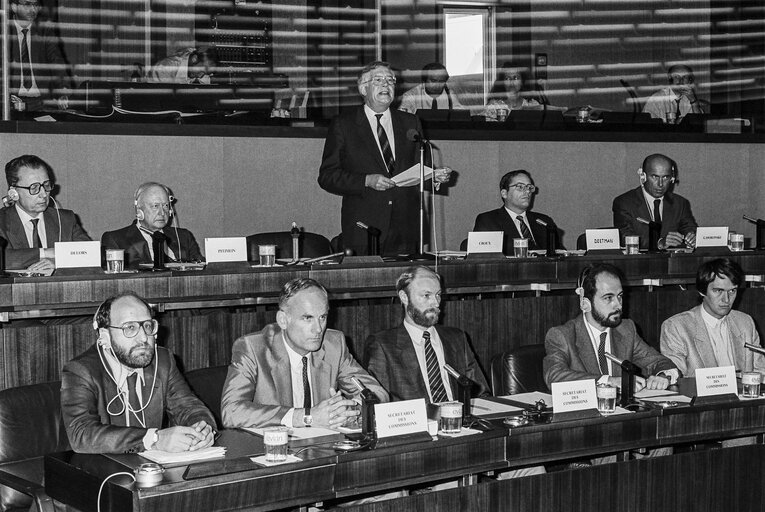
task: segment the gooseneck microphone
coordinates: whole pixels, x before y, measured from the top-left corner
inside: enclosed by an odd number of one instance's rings
[[[748,349],[755,352],[765,355],[765,349],[759,346],[751,344],[752,343],[745,343],[744,346]]]
[[[418,142],[422,144],[430,144],[430,141],[427,139],[419,132],[414,128],[408,130],[406,135],[408,140],[414,142]]]
[[[356,226],[367,231],[368,236],[367,245],[367,250],[369,255],[380,255],[380,242],[381,230],[375,227],[366,224],[360,221],[356,221]]]

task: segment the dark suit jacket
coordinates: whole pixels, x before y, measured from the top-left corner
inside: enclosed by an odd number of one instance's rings
[[[410,335],[403,325],[373,334],[367,338],[364,354],[366,365],[369,371],[389,393],[393,401],[424,398],[428,401],[427,389]],[[458,329],[439,325],[435,327],[443,345],[445,361],[457,371],[475,381],[478,388],[473,390],[473,396],[481,396],[490,394],[487,382],[463,331]],[[454,399],[459,398],[459,387],[454,379],[450,377],[449,381]]]
[[[223,423],[225,427],[260,427],[280,425],[282,419],[293,406],[293,396],[290,361],[283,339],[283,334],[277,324],[270,324],[260,332],[247,335],[236,340],[232,348],[232,362],[229,368],[221,399]],[[328,329],[325,333],[322,345],[311,357],[311,383],[312,401],[314,405],[330,397],[331,387],[351,395],[358,394],[358,390],[350,379],[355,376],[384,402],[388,402],[388,395],[379,384],[358,363],[349,352],[342,332]]]
[[[497,209],[482,213],[476,217],[473,231],[504,231],[503,244],[503,250],[504,254],[513,255],[513,238],[523,238],[511,217],[503,206]],[[554,221],[548,216],[539,213],[528,211],[526,213],[529,226],[537,246],[537,249],[547,249],[547,228],[537,223],[535,219],[539,219],[551,226],[555,226]],[[562,249],[564,248],[560,241],[561,240],[560,233],[558,233],[558,240],[557,249]]]
[[[640,239],[640,248],[648,248],[648,225],[637,221],[637,216],[650,221],[651,216],[642,191],[642,185],[615,198],[612,205],[614,226],[618,228],[623,242],[626,235],[638,235]],[[678,232],[684,235],[689,232],[695,232],[697,225],[692,213],[689,201],[680,195],[668,193],[664,197],[662,220],[661,238],[665,237],[671,231]]]
[[[140,263],[153,264],[148,244],[135,223],[115,231],[106,232],[102,235],[101,244],[106,249],[125,249],[125,268],[137,269]],[[204,260],[193,234],[184,228],[177,228],[178,234],[176,238],[176,228],[167,226],[162,231],[168,238],[167,244],[176,256],[183,261],[200,261]],[[180,252],[179,249],[179,239],[180,241]]]
[[[325,144],[318,180],[319,184],[325,191],[343,196],[341,218],[344,247],[353,249],[358,255],[367,254],[367,232],[356,226],[357,220],[381,230],[380,242],[382,252],[389,254],[417,252],[418,244],[419,196],[418,187],[395,187],[386,191],[376,191],[365,187],[365,177],[370,174],[389,175],[378,146],[362,106],[350,109],[335,118],[329,128]],[[395,175],[407,169],[419,161],[418,145],[407,138],[407,131],[414,129],[421,133],[418,117],[405,112],[390,110],[394,134],[387,134],[395,140]]]
[[[124,415],[112,416],[107,411],[107,403],[117,395],[117,386],[106,371],[97,352],[97,346],[93,346],[66,364],[62,372],[61,404],[63,420],[73,451],[87,453],[113,453],[144,451],[143,438],[149,428],[165,428],[169,426],[190,426],[199,421],[204,421],[214,427],[215,421],[209,411],[197,397],[191,392],[187,383],[176,367],[173,355],[164,347],[157,347],[155,358],[149,366],[144,369],[144,385],[141,396],[148,398],[153,391],[150,401],[144,412],[146,427],[126,427]],[[121,403],[118,399],[109,410],[118,411]],[[154,365],[158,363],[156,381],[153,383]]]
[[[31,59],[35,79],[42,96],[52,95],[53,89],[71,86],[67,62],[63,54],[61,41],[56,33],[52,22],[38,18],[30,27],[31,41]],[[15,25],[12,20],[8,23],[9,33],[9,55],[12,68],[10,73],[11,85],[11,91],[16,95],[20,86],[20,52]]]
[[[602,376],[595,351],[591,343],[583,314],[561,326],[553,327],[547,332],[545,341],[546,355],[543,361],[544,377],[548,387],[554,382],[560,382],[590,379],[598,379]],[[675,364],[646,343],[637,333],[633,321],[624,318],[619,325],[611,330],[611,353],[620,359],[627,359],[641,368],[644,377],[656,374],[661,371],[676,368]],[[614,364],[612,374],[616,377],[621,377],[621,368]]]
[[[39,249],[32,249],[27,239],[22,223],[15,206],[0,209],[0,236],[7,241],[5,252],[5,267],[11,269],[23,269],[39,260]],[[91,240],[79,224],[75,215],[71,210],[61,209],[57,210],[53,207],[48,207],[43,214],[43,221],[45,225],[47,246],[53,249],[55,241],[87,241]],[[59,240],[59,224],[61,227]]]

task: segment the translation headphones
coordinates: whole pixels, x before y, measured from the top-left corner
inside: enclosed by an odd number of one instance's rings
[[[171,217],[174,215],[174,210],[173,205],[176,201],[176,199],[171,193],[168,187],[156,182],[148,182],[140,185],[136,190],[134,194],[134,205],[136,212],[136,217],[139,221],[144,220],[145,216],[144,212],[138,207],[139,200],[142,194],[149,188],[155,186],[161,187],[166,193],[168,197],[169,207],[168,216]],[[10,190],[9,192],[9,198],[10,196]]]
[[[11,187],[10,186],[8,191],[7,196],[10,201],[15,202],[19,200],[19,194],[15,187]]]
[[[583,286],[584,282],[589,275],[591,270],[591,266],[586,266],[581,272],[579,277],[577,281],[577,287],[574,292],[579,296],[580,308],[583,313],[588,313],[591,311],[592,307],[591,301],[585,297],[584,292]]]
[[[94,331],[98,332],[100,328],[98,324],[98,317],[103,307],[104,303],[103,301],[98,307],[93,317],[92,324]],[[99,334],[98,338],[97,343],[101,348],[106,349],[110,348],[110,344],[109,341]]]
[[[670,183],[673,184],[677,181],[677,176],[678,170],[675,161],[670,159],[671,165],[670,169],[671,173]],[[646,173],[644,172],[642,166],[637,171],[641,185],[645,184],[647,177]]]

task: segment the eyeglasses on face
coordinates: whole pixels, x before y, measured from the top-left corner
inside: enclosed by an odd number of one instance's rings
[[[170,211],[171,207],[170,203],[154,203],[150,204],[146,204],[145,207],[154,212],[156,212],[160,210],[160,209],[167,213],[168,212]]]
[[[45,182],[41,183],[34,183],[28,186],[14,185],[14,188],[19,188],[23,189],[28,190],[31,195],[38,195],[42,187],[46,192],[50,192],[54,186],[50,180],[46,180]]]
[[[136,321],[131,321],[123,323],[121,326],[117,326],[107,325],[106,327],[117,329],[121,329],[125,338],[134,338],[142,327],[147,336],[154,336],[158,331],[158,323],[156,319],[151,319],[140,322]]]
[[[369,83],[370,82],[377,86],[390,85],[395,85],[397,81],[395,77],[389,76],[376,75],[366,81]]]
[[[521,183],[516,183],[516,184],[508,186],[508,191],[511,187],[517,189],[515,190],[522,193],[524,192],[528,192],[533,193],[538,189],[534,186],[536,185]]]

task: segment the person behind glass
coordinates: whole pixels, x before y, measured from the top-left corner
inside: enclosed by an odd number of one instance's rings
[[[107,299],[100,305],[93,319],[93,326],[98,337],[95,344],[65,365],[62,373],[61,396],[62,418],[73,450],[82,453],[126,453],[155,449],[172,452],[194,451],[211,446],[214,441],[214,419],[210,412],[192,392],[176,366],[174,356],[165,347],[157,347],[158,324],[145,300],[130,292]]]
[[[487,121],[494,121],[503,120],[500,111],[504,110],[506,114],[513,110],[542,107],[540,102],[535,99],[533,94],[525,88],[526,82],[525,69],[511,62],[505,62],[498,72],[498,76],[489,93],[489,99],[485,111],[485,117]]]
[[[11,102],[14,110],[39,110],[45,107],[44,102],[45,98],[55,98],[57,108],[62,109],[68,108],[68,91],[71,84],[68,65],[63,53],[61,40],[56,33],[52,22],[42,19],[39,15],[42,9],[40,0],[10,0],[9,4],[12,17],[9,33],[9,57],[11,69],[10,78]]]
[[[189,84],[194,83],[211,84],[212,69],[218,64],[218,56],[214,48],[202,48],[198,49],[192,47],[183,49],[159,61],[152,67],[147,81],[157,83],[170,83]]]
[[[365,105],[346,110],[333,120],[328,130],[319,173],[318,182],[322,189],[342,196],[341,219],[343,246],[359,255],[368,254],[368,233],[358,226],[357,221],[381,231],[379,239],[382,255],[412,254],[418,251],[419,237],[419,187],[398,187],[391,178],[419,163],[419,144],[412,139],[414,133],[423,133],[418,118],[410,113],[389,109],[394,98],[396,79],[389,63],[377,61],[366,65],[361,71],[356,85]],[[452,171],[447,167],[434,169],[433,179],[436,184],[447,182]]]
[[[529,240],[529,249],[547,249],[548,244],[547,231],[548,227],[558,230],[555,223],[549,216],[539,213],[529,211],[533,201],[533,197],[537,190],[528,171],[521,169],[505,173],[500,182],[500,194],[504,205],[497,209],[481,213],[476,217],[473,231],[504,231],[503,242],[503,253],[508,254],[513,254],[513,238],[525,238]],[[564,249],[560,241],[560,236],[556,236],[557,248]]]
[[[3,198],[4,207],[0,211],[0,236],[6,240],[5,257],[6,269],[26,269],[31,272],[45,272],[55,269],[54,242],[83,241],[92,240],[81,227],[74,211],[60,208],[51,195],[54,187],[54,176],[51,166],[36,155],[23,155],[10,160],[5,167],[5,174],[8,187],[7,196]],[[50,207],[51,200],[55,205]]]
[[[627,360],[638,366],[645,377],[635,376],[635,392],[644,389],[665,389],[676,382],[680,374],[675,364],[646,343],[637,333],[635,325],[630,319],[622,319],[623,288],[621,271],[611,264],[599,263],[585,268],[581,274],[576,292],[579,297],[582,314],[561,326],[553,327],[547,332],[545,340],[546,355],[543,361],[544,382],[550,387],[551,383],[590,379],[621,388],[621,367],[605,357],[604,353],[609,353],[621,360]]]
[[[152,264],[154,260],[153,238],[159,238],[164,242],[165,256],[171,261],[185,261],[198,262],[204,259],[194,236],[189,230],[170,226],[174,214],[173,203],[175,199],[166,186],[156,182],[146,182],[139,186],[134,193],[135,222],[118,230],[106,232],[102,235],[101,244],[105,249],[124,249],[124,263],[126,268],[136,269],[142,264]]]
[[[685,198],[672,192],[677,179],[677,164],[667,156],[660,154],[653,154],[646,157],[638,171],[640,186],[622,194],[614,199],[612,206],[614,226],[619,229],[623,242],[625,236],[638,235],[641,249],[647,249],[649,240],[649,226],[637,218],[660,223],[661,227],[658,249],[662,250],[683,245],[695,247],[697,224],[691,210],[690,202]]]
[[[697,96],[696,91],[695,78],[692,70],[689,66],[682,64],[677,64],[670,67],[667,72],[668,76],[669,86],[661,89],[648,98],[642,112],[648,112],[652,118],[660,118],[667,124],[668,120],[667,114],[673,114],[676,123],[690,113],[700,114],[705,113],[704,106]]]
[[[300,427],[314,426],[336,428],[359,413],[351,407],[356,403],[351,398],[360,393],[353,381],[354,377],[383,402],[388,402],[388,395],[378,382],[361,367],[350,353],[342,332],[326,328],[329,309],[328,292],[319,282],[308,278],[296,278],[285,283],[279,296],[279,309],[276,316],[277,323],[268,325],[260,332],[246,335],[236,340],[232,348],[232,359],[224,385],[221,402],[223,424],[226,428],[275,426]]]
[[[450,77],[444,65],[437,62],[427,64],[422,68],[421,83],[403,94],[399,110],[414,114],[419,110],[451,110],[464,108],[460,103],[458,97],[450,91],[447,83]]]

